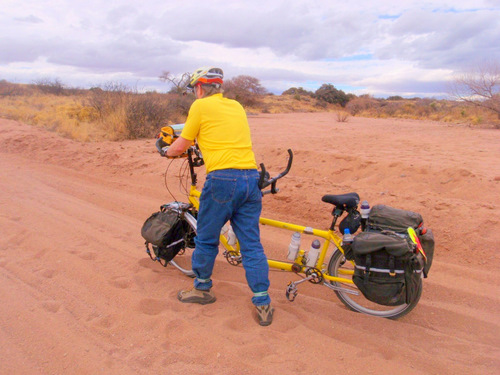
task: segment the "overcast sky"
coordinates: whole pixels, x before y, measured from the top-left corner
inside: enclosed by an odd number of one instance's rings
[[[42,78],[58,79],[73,87],[90,87],[110,82],[120,82],[142,90],[153,89],[166,92],[169,88],[157,78],[164,71],[180,74],[207,65],[222,67],[227,79],[242,74],[258,77],[264,87],[277,94],[291,87],[303,87],[314,92],[323,83],[330,83],[345,91],[359,95],[366,93],[381,97],[393,95],[431,97],[446,96],[447,85],[453,74],[491,60],[500,61],[500,0],[351,0],[254,0],[250,1],[224,0],[142,0],[51,0],[0,0],[0,78],[13,82],[29,83]]]

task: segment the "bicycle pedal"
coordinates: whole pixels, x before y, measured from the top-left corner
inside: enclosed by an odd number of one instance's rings
[[[296,283],[290,282],[289,283],[286,289],[286,296],[289,301],[292,302],[294,301],[298,293],[298,290],[295,284]]]

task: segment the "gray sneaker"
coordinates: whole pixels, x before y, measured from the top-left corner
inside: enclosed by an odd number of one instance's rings
[[[257,314],[258,319],[261,326],[267,326],[271,324],[273,319],[273,315],[274,309],[269,303],[268,305],[256,306]]]
[[[204,291],[193,288],[189,290],[183,290],[178,293],[178,298],[180,302],[187,303],[195,303],[204,305],[212,303],[216,301],[215,295],[209,290]]]

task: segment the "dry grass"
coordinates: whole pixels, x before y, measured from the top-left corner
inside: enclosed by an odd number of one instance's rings
[[[18,85],[19,89],[15,91],[7,90],[4,80],[0,82],[0,117],[17,120],[29,124],[46,128],[67,137],[82,141],[134,139],[154,136],[162,126],[183,121],[193,99],[165,94],[150,93],[140,94],[125,90],[121,88],[109,91],[97,89],[89,90],[66,90],[61,94],[48,93],[33,85]]]
[[[127,90],[119,85],[102,89],[83,90],[65,89],[54,94],[45,87],[40,88],[35,85],[21,85],[0,81],[0,117],[8,118],[49,129],[70,138],[82,141],[135,139],[154,136],[161,127],[168,124],[184,122],[194,97],[171,94],[148,93],[141,94]],[[255,105],[246,108],[248,113],[331,112],[335,111],[337,122],[347,122],[350,116],[431,120],[475,126],[492,126],[500,129],[500,121],[495,114],[486,110],[466,104],[452,101],[427,99],[395,100],[374,99],[368,96],[354,98],[344,108],[318,100],[308,95],[263,95]]]
[[[101,125],[96,123],[95,118],[95,114],[92,108],[83,105],[80,97],[64,96],[57,96],[38,93],[34,93],[26,96],[14,96],[0,97],[0,117],[8,118],[56,131],[64,136],[83,141],[87,141],[95,139],[102,139],[105,134]]]
[[[494,112],[466,103],[446,100],[422,99],[390,100],[376,99],[369,97],[359,97],[350,101],[346,107],[349,112],[353,115],[365,117],[388,118],[404,118],[409,119],[438,121],[476,126],[488,126],[500,128],[500,120]]]

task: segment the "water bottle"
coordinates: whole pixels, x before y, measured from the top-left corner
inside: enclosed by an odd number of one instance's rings
[[[237,243],[237,239],[236,234],[235,234],[231,225],[229,225],[229,228],[227,238],[228,244],[231,246],[233,246]]]
[[[230,227],[229,223],[226,223],[222,228],[220,234],[222,236],[227,234],[229,230],[229,225]]]
[[[361,218],[363,219],[367,219],[369,216],[370,210],[370,206],[369,204],[366,200],[362,202],[360,208]]]
[[[368,219],[370,211],[370,207],[368,202],[366,200],[362,202],[360,207],[361,221],[361,225],[362,231],[365,231],[367,224]]]
[[[310,267],[314,267],[315,266],[319,256],[320,250],[320,244],[319,240],[315,239],[312,243],[311,247],[308,253],[306,265]]]
[[[344,232],[343,238],[342,241],[342,247],[346,250],[345,248],[352,245],[353,241],[353,237],[351,233],[350,232],[349,228],[346,228]]]
[[[292,236],[289,246],[287,258],[293,262],[296,258],[299,251],[300,245],[301,235],[299,232],[295,232]]]

